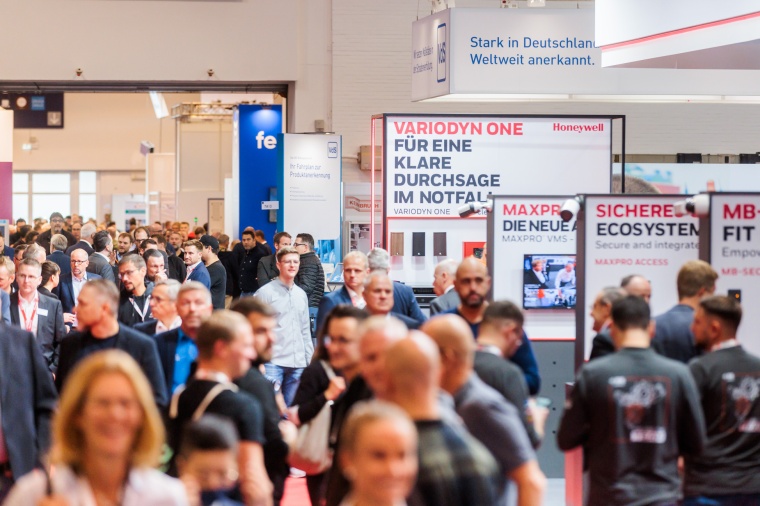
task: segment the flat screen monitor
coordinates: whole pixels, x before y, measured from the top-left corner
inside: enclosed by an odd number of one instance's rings
[[[527,310],[550,309],[574,309],[576,302],[576,275],[575,271],[576,255],[550,254],[531,254],[524,255],[523,276],[523,308]]]

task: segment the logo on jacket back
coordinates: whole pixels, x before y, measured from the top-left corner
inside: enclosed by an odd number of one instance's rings
[[[332,141],[327,143],[327,153],[328,158],[337,158],[338,156],[338,143],[336,142],[332,142]]]
[[[447,73],[447,28],[445,23],[438,25],[437,32],[437,82],[440,83],[446,81]]]

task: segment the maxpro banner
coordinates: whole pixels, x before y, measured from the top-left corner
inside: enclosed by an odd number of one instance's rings
[[[673,204],[684,198],[676,195],[666,196],[587,195],[585,199],[585,208],[579,220],[579,268],[582,287],[577,308],[577,338],[585,345],[582,356],[577,350],[576,357],[588,358],[594,336],[592,319],[589,314],[589,308],[598,293],[604,288],[610,286],[619,286],[623,277],[633,274],[641,275],[649,280],[652,286],[651,308],[653,316],[665,312],[678,302],[676,275],[682,264],[699,256],[699,224],[696,218],[690,216],[676,217]]]
[[[488,218],[488,243],[487,260],[492,279],[492,300],[510,300],[525,308],[525,329],[531,339],[550,338],[575,339],[575,323],[576,277],[575,272],[576,250],[576,219],[565,223],[559,216],[560,207],[568,197],[543,197],[493,196],[493,209]],[[538,286],[528,278],[534,262],[541,262],[542,283]]]
[[[760,299],[760,194],[746,194],[716,193],[711,195],[709,229],[704,231],[702,237],[709,241],[709,253],[703,259],[710,262],[719,275],[716,285],[716,293],[725,295],[729,293],[740,297],[744,312],[738,335],[740,341],[751,353],[760,354],[760,338],[756,330],[760,327],[760,313],[755,309]]]
[[[341,229],[341,170],[342,152],[341,135],[286,134],[280,136],[282,152],[282,164],[281,177],[278,187],[280,206],[278,229],[288,231],[294,236],[300,232],[308,233],[319,240],[334,240],[339,238]]]

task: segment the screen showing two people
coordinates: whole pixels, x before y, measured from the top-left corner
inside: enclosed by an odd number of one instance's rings
[[[576,302],[576,255],[536,254],[524,255],[523,305],[524,309],[574,309]]]

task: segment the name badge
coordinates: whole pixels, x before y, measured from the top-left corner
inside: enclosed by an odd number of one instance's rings
[[[46,309],[39,308],[38,311],[38,316],[48,316],[48,310]]]

